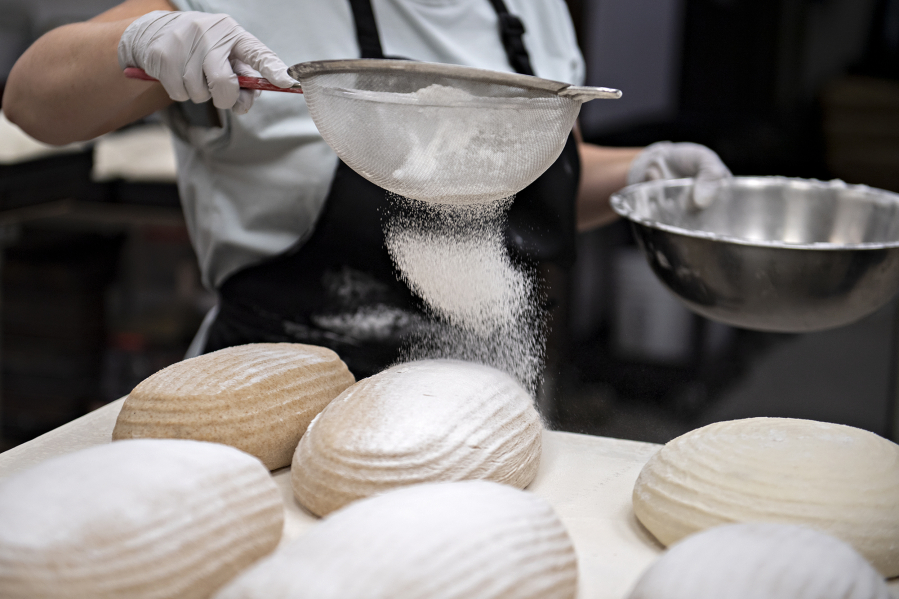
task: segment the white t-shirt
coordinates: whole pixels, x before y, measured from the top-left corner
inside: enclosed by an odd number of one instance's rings
[[[301,95],[263,92],[246,116],[219,110],[223,128],[181,127],[175,118],[168,119],[176,133],[175,149],[178,160],[179,188],[186,218],[206,286],[217,287],[235,270],[281,253],[310,234],[327,195],[338,159],[320,137]],[[371,0],[385,55],[432,62],[449,63],[512,72],[499,36],[496,13],[488,0]],[[178,9],[229,14],[282,58],[288,65],[306,61],[360,57],[349,0],[172,0]],[[510,12],[520,17],[526,28],[524,39],[535,73],[540,77],[580,85],[584,78],[584,64],[564,0],[505,0]]]

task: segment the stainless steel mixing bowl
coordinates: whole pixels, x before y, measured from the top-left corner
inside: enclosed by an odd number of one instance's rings
[[[708,318],[742,328],[782,332],[810,332],[841,326],[862,318],[887,303],[899,289],[899,194],[845,183],[775,177],[737,177],[723,187],[710,208],[696,209],[690,203],[692,179],[657,181],[629,186],[611,197],[614,210],[631,221],[636,238],[656,276],[690,309]]]

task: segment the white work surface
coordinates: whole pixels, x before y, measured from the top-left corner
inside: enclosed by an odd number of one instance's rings
[[[577,551],[580,574],[580,599],[624,599],[639,576],[661,552],[662,548],[635,518],[631,505],[631,493],[635,480],[646,461],[659,449],[660,445],[561,432],[547,431],[544,435],[543,451],[539,473],[528,489],[549,502],[567,527]],[[119,400],[100,409],[0,455],[0,480],[55,456],[109,442],[116,418],[124,400]],[[295,502],[290,486],[289,467],[272,473],[284,497],[286,512],[283,544],[297,537],[318,520]],[[890,586],[894,596],[899,597],[899,579],[892,579]]]

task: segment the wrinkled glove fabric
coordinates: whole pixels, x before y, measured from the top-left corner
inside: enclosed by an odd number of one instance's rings
[[[239,89],[237,75],[262,76],[280,87],[289,87],[296,83],[286,72],[287,66],[266,46],[227,15],[188,11],[180,12],[154,11],[135,20],[123,33],[118,46],[118,59],[121,67],[139,67],[158,80],[173,100],[200,103],[212,100],[215,107],[243,114],[250,108],[258,92]]]
[[[695,178],[692,199],[697,208],[707,208],[713,201],[721,183],[732,177],[731,172],[714,151],[703,145],[692,143],[674,143],[665,141],[653,144],[644,149],[633,161],[628,174],[628,184],[664,179]]]

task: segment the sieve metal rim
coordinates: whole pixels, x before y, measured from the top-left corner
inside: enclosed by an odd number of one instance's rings
[[[472,96],[468,99],[454,101],[426,100],[416,98],[410,93],[378,92],[334,87],[334,88],[320,88],[319,94],[352,100],[356,102],[370,102],[378,104],[391,104],[415,106],[435,106],[443,108],[479,108],[499,110],[513,109],[518,110],[527,110],[552,109],[556,106],[552,102],[558,102],[558,96],[550,96],[534,98]]]
[[[482,83],[500,84],[530,90],[547,92],[556,95],[569,88],[580,89],[567,83],[550,80],[532,76],[450,64],[387,59],[340,59],[336,60],[312,61],[295,64],[288,68],[288,74],[302,83],[304,78],[327,74],[346,72],[364,72],[389,71],[448,77]]]

